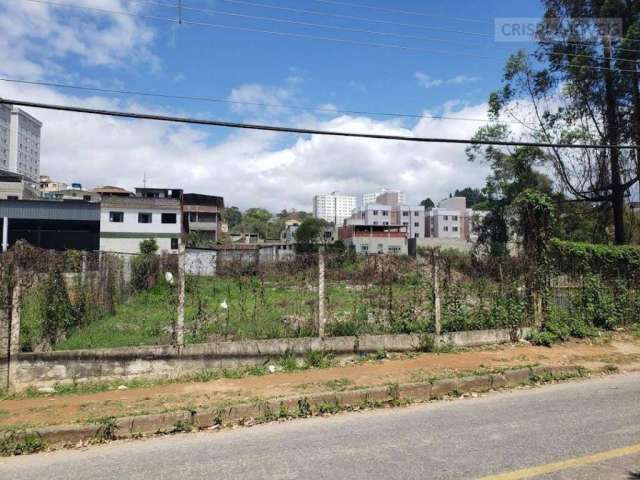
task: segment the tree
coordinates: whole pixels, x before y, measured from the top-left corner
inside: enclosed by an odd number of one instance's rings
[[[480,189],[476,188],[467,187],[461,190],[455,190],[454,196],[459,197],[465,197],[467,207],[470,208],[486,200],[486,196],[482,192]]]
[[[223,210],[222,217],[224,221],[228,224],[229,229],[234,228],[242,222],[242,214],[238,207],[232,206]]]
[[[528,190],[552,194],[552,182],[547,176],[537,170],[545,161],[545,153],[539,148],[527,146],[521,147],[505,147],[490,145],[486,146],[474,144],[466,149],[467,158],[471,161],[485,161],[491,168],[492,172],[487,178],[483,194],[487,197],[483,205],[489,212],[485,218],[478,234],[478,243],[485,246],[490,254],[494,256],[503,256],[507,254],[507,245],[509,238],[509,221],[510,207],[521,192]],[[473,140],[486,140],[501,141],[508,137],[511,133],[503,123],[481,127],[474,136]]]
[[[422,200],[419,205],[424,207],[425,210],[432,208],[436,207],[435,206],[434,202],[429,198],[425,198],[427,199]]]
[[[322,237],[322,233],[326,223],[324,220],[312,217],[309,217],[302,221],[295,233],[295,238],[300,251],[308,251],[312,249],[314,245],[321,241]]]
[[[640,51],[637,47],[640,36],[639,3],[634,1],[610,0],[543,0],[545,16],[538,33],[538,47],[532,59],[523,52],[513,55],[506,64],[503,88],[490,96],[490,112],[493,118],[505,117],[520,120],[536,140],[552,143],[586,143],[602,145],[640,144],[640,77],[637,67]],[[615,243],[625,243],[624,198],[638,180],[639,160],[637,151],[611,147],[599,150],[550,148],[549,159],[564,190],[572,199],[593,204],[608,204],[611,209]],[[621,35],[615,35],[596,21],[603,18],[621,19]],[[524,119],[521,114],[523,104],[533,115]]]
[[[242,217],[242,222],[234,228],[234,231],[238,231],[241,233],[258,233],[263,238],[268,238],[269,231],[268,227],[268,223],[272,218],[272,214],[267,210],[263,208],[249,208],[244,213]]]

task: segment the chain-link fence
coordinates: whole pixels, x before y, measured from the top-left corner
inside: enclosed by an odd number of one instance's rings
[[[293,254],[261,261],[259,255],[217,256],[214,251],[186,252],[183,315],[179,312],[181,283],[178,255],[51,252],[20,245],[0,256],[0,272],[4,286],[1,300],[5,309],[11,305],[13,284],[19,288],[20,348],[24,351],[113,347],[175,343],[177,330],[186,343],[317,336],[321,330],[327,336],[440,332],[504,328],[512,329],[544,323],[570,324],[571,334],[586,334],[592,328],[614,328],[639,321],[640,305],[636,277],[550,271],[547,288],[537,298],[527,287],[524,261],[510,257],[498,259],[440,250],[420,251],[417,258],[389,255],[357,255],[350,251],[324,252],[320,269],[319,253]],[[536,297],[540,302],[541,317],[535,314]],[[318,294],[323,273],[323,295]]]

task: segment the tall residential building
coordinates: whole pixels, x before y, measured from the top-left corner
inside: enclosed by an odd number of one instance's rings
[[[317,195],[313,197],[313,213],[314,217],[322,219],[330,223],[334,223],[337,225],[342,225],[345,219],[349,218],[357,205],[357,200],[355,196],[330,194],[328,195]]]
[[[365,208],[368,204],[377,203],[381,203],[387,205],[402,205],[407,203],[405,193],[398,190],[389,190],[385,188],[375,192],[362,194],[360,207]]]
[[[7,108],[0,108],[0,168],[4,167],[2,161],[5,160],[4,169],[20,174],[35,182],[39,182],[40,166],[40,140],[42,123],[34,117],[19,108],[13,107],[10,111],[8,142],[5,134],[6,124]],[[6,157],[3,158],[3,151],[8,143],[8,163]]]
[[[10,140],[11,107],[4,104],[0,104],[0,170],[8,170],[9,166],[10,148],[9,150]]]

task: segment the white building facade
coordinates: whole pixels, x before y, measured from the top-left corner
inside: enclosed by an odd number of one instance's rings
[[[334,223],[337,225],[342,225],[345,219],[349,218],[357,206],[357,200],[355,196],[330,194],[328,195],[317,195],[313,197],[313,213],[314,217],[322,219],[330,223]]]
[[[19,108],[14,107],[11,111],[11,118],[9,128],[9,157],[6,169],[12,172],[18,173],[26,177],[35,182],[39,182],[40,168],[40,147],[42,123],[34,117]],[[2,141],[0,132],[0,150],[2,150]]]
[[[437,207],[430,209],[426,211],[426,220],[427,236],[434,238],[455,239],[473,243],[477,238],[477,228],[482,221],[487,212],[475,211],[466,207],[466,199],[463,197],[452,197],[439,202]]]
[[[10,146],[10,135],[11,113],[11,107],[4,104],[0,104],[0,169],[5,170],[9,170]]]
[[[397,190],[391,190],[384,188],[378,191],[367,193],[362,194],[360,207],[364,209],[368,204],[378,203],[378,197],[383,196],[391,198],[395,196],[397,205],[406,204],[406,196],[404,192]],[[383,203],[388,204],[391,202],[385,201]]]
[[[178,251],[182,233],[182,218],[180,201],[169,198],[111,197],[103,199],[101,204],[100,221],[100,250],[114,252],[135,254],[140,253],[140,242],[146,239],[155,239],[159,247],[159,253],[165,251],[174,253]]]

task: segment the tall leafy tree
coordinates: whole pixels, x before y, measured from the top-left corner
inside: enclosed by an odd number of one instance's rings
[[[506,118],[520,120],[528,133],[537,140],[552,143],[584,143],[614,145],[629,143],[640,145],[640,91],[638,65],[640,50],[640,2],[633,0],[541,0],[546,11],[538,33],[538,48],[532,57],[520,51],[507,61],[502,89],[490,96],[490,111],[494,119]],[[550,148],[548,158],[556,173],[563,189],[572,199],[595,204],[606,204],[610,206],[616,244],[625,242],[624,202],[629,190],[638,180],[638,151],[611,148],[596,150]],[[620,19],[619,30],[614,22],[603,25],[597,19]]]
[[[419,205],[424,207],[425,211],[426,210],[430,208],[434,208],[435,206],[435,205],[431,198],[427,198],[423,200],[422,200]]]
[[[545,162],[545,154],[541,149],[533,147],[500,147],[491,145],[485,146],[474,144],[466,149],[467,158],[471,161],[483,161],[489,165],[492,172],[487,178],[483,193],[486,197],[484,205],[489,212],[480,228],[478,243],[485,246],[488,252],[494,256],[501,256],[507,254],[507,243],[509,239],[509,218],[510,208],[520,193],[529,190],[547,193],[552,193],[552,182],[546,175],[540,172],[539,167]],[[503,123],[480,128],[473,138],[477,140],[485,140],[502,141],[509,137],[511,133]]]

